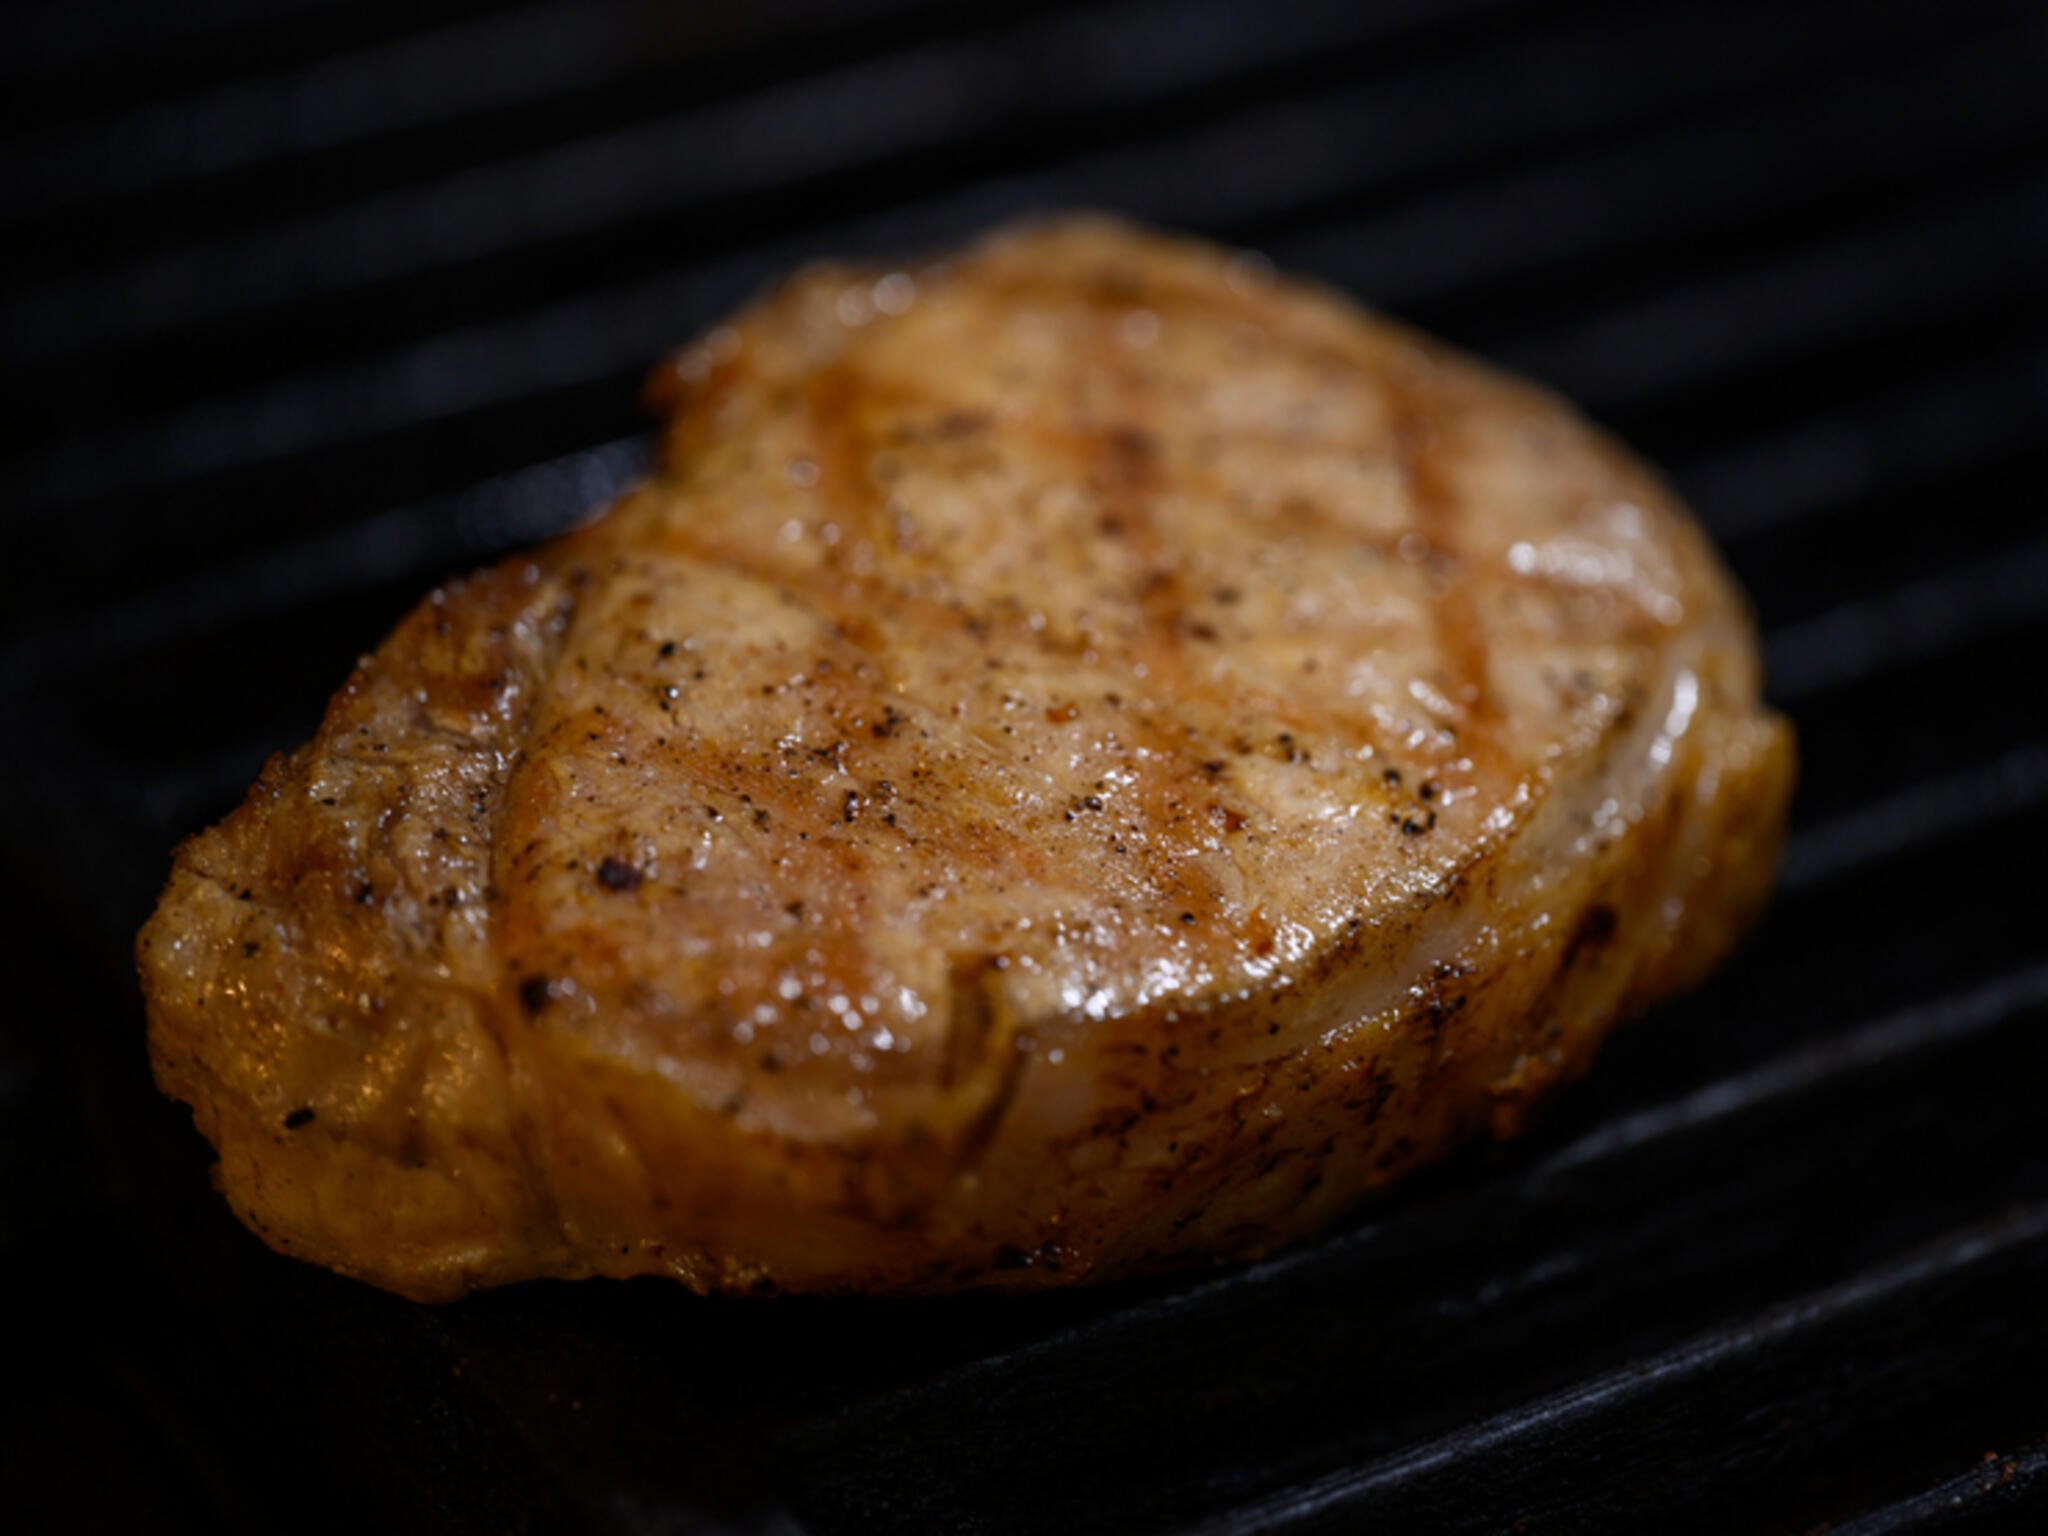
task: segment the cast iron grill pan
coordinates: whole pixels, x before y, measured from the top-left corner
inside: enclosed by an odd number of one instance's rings
[[[9,1004],[0,1041],[0,1240],[55,1364],[16,1374],[0,1488],[31,1529],[842,1532],[2033,1531],[2048,1517],[2048,903],[2048,531],[2037,509],[2048,458],[2048,20],[2027,4],[1300,3],[1128,0],[1092,7],[774,0],[707,6],[94,0],[10,11],[0,61],[24,125],[0,158],[0,341],[16,388],[0,434],[0,514],[18,562],[0,634]],[[531,1285],[425,1310],[265,1253],[217,1201],[187,1116],[149,1089],[128,946],[180,837],[229,809],[268,752],[302,740],[350,663],[434,580],[560,529],[646,467],[634,387],[658,354],[806,257],[931,249],[1007,216],[1079,203],[1239,240],[1555,386],[1671,471],[1759,605],[1774,697],[1800,724],[1803,776],[1780,897],[1741,955],[1703,990],[1630,1029],[1529,1137],[1429,1172],[1324,1241],[1249,1267],[1019,1302],[700,1301],[661,1283]]]

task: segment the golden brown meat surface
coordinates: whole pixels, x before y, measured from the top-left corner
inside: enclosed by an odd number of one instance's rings
[[[1271,1249],[1479,1130],[1512,1134],[1532,1102],[1581,1070],[1611,1024],[1713,964],[1766,895],[1792,772],[1788,728],[1762,708],[1748,614],[1698,530],[1657,479],[1547,395],[1215,249],[1084,218],[1017,230],[920,271],[808,271],[657,376],[671,412],[660,473],[601,517],[550,546],[434,592],[348,680],[311,743],[275,760],[229,820],[186,843],[139,947],[158,1082],[193,1108],[234,1209],[273,1246],[424,1300],[532,1276],[667,1273],[703,1290],[916,1290],[1062,1283]]]

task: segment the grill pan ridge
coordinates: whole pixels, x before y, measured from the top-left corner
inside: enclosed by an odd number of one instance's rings
[[[2037,5],[1573,0],[1108,0],[1108,4],[728,3],[39,0],[0,17],[0,62],[19,120],[0,153],[0,344],[16,403],[0,430],[0,516],[31,576],[0,618],[0,870],[17,920],[0,928],[0,1234],[27,1336],[0,1424],[0,1523],[21,1530],[599,1532],[2039,1531],[2048,1520],[2048,934],[2038,872],[2048,857],[2048,533],[2038,513],[2048,448],[2048,24]],[[1758,605],[1773,700],[1799,724],[1803,777],[1778,897],[1740,954],[1701,990],[1616,1035],[1591,1073],[1519,1143],[1470,1149],[1328,1237],[1253,1266],[1024,1300],[707,1302],[659,1284],[528,1285],[428,1310],[270,1255],[219,1205],[188,1117],[149,1085],[128,946],[180,837],[227,811],[269,751],[304,739],[336,681],[430,583],[561,529],[646,470],[638,378],[658,354],[807,258],[929,250],[1017,213],[1099,205],[1246,245],[1555,387],[1669,471]]]

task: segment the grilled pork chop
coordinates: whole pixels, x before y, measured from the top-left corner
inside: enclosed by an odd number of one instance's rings
[[[433,592],[347,681],[311,743],[270,763],[238,812],[185,844],[139,948],[159,1084],[192,1106],[234,1208],[271,1245],[425,1301],[531,1276],[668,1274],[704,1291],[1029,1288],[1256,1252],[1319,1229],[1379,1187],[1479,1131],[1511,1135],[1535,1101],[1583,1068],[1609,1026],[1712,965],[1765,897],[1792,775],[1788,727],[1758,706],[1758,657],[1745,607],[1699,532],[1656,478],[1548,396],[1240,258],[1095,219],[1016,230],[916,273],[814,269],[657,375],[669,418],[661,471],[597,520],[542,549]]]

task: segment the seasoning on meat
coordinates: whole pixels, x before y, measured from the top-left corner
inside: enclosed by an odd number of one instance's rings
[[[1790,730],[1758,704],[1758,655],[1747,610],[1700,533],[1658,479],[1552,398],[1249,260],[1095,218],[1021,228],[917,270],[812,269],[678,356],[652,388],[668,419],[660,471],[595,522],[433,594],[348,679],[311,743],[271,762],[237,813],[184,845],[139,949],[158,1078],[217,1148],[226,1198],[271,1245],[424,1300],[532,1276],[665,1273],[705,1291],[1025,1289],[1256,1253],[1323,1228],[1367,1194],[1478,1132],[1508,1136],[1619,1019],[1704,973],[1765,899],[1791,780]]]

